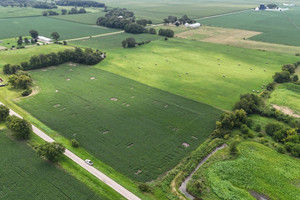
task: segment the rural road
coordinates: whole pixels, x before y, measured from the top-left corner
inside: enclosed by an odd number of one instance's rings
[[[67,149],[66,149],[64,153],[64,155],[71,159],[72,160],[90,173],[96,177],[110,187],[127,199],[132,200],[141,200],[141,199],[132,193],[116,182],[95,168],[85,163],[85,161]],[[37,128],[36,126],[32,125],[32,128],[33,132],[44,140],[48,142],[54,142],[55,140],[50,137],[45,133]],[[22,117],[12,110],[10,108],[10,115],[14,115],[18,117],[23,118]],[[0,105],[2,104],[0,101]]]
[[[193,175],[200,167],[201,166],[208,160],[208,158],[212,156],[213,154],[227,146],[228,145],[224,144],[223,145],[216,148],[200,162],[190,175],[184,180],[179,188],[180,192],[186,196],[187,198],[192,200],[195,199],[192,195],[188,193],[186,187],[188,183],[192,177]]]
[[[233,12],[221,14],[204,17],[200,18],[193,19],[196,20],[200,20],[212,18],[224,16],[229,15],[240,13],[245,12],[250,10],[248,9],[244,10],[236,11]]]
[[[119,31],[115,32],[107,33],[103,34],[95,35],[87,37],[76,38],[72,39],[64,40],[67,42],[79,40],[88,39],[98,37],[100,37],[112,35],[124,33],[124,31]]]

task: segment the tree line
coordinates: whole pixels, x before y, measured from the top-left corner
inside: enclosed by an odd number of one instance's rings
[[[62,9],[61,12],[62,15],[71,14],[82,14],[86,13],[86,10],[84,8],[80,8],[79,11],[76,6],[75,8],[71,8],[71,10]],[[58,15],[60,14],[55,11],[49,10],[47,11],[43,11],[42,14],[44,16],[49,16],[47,15],[52,16]]]
[[[98,2],[94,1],[85,1],[75,0],[77,1],[71,0],[58,0],[60,1],[56,1],[56,5],[63,6],[70,6],[87,7],[105,7],[105,4],[103,3]]]

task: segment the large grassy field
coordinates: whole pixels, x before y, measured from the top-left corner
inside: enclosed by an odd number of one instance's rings
[[[22,199],[26,200],[41,199],[51,199],[55,200],[60,199],[76,199],[80,200],[87,199],[85,200],[96,199],[104,199],[97,196],[82,183],[58,167],[38,157],[31,147],[27,146],[26,143],[13,140],[6,135],[8,131],[4,130],[0,130],[0,154],[1,158],[0,167],[0,198],[4,200],[13,199]]]
[[[81,23],[85,24],[96,25],[96,23],[98,18],[105,15],[105,12],[93,12],[91,13],[82,14],[72,15],[65,15],[51,16],[51,18],[54,18],[69,21]]]
[[[300,46],[300,40],[299,36],[300,32],[300,7],[290,7],[291,10],[282,12],[266,11],[250,11],[224,16],[200,20],[200,22],[206,25],[218,26],[228,28],[234,28],[255,31],[264,32],[249,39],[253,40],[274,43],[289,45],[294,46]]]
[[[119,30],[115,29],[111,29],[103,27],[98,26],[94,26],[80,23],[73,22],[47,17],[23,17],[25,18],[20,18],[0,19],[0,25],[1,29],[0,36],[1,39],[16,37],[21,35],[24,36],[29,35],[29,30],[34,29],[38,31],[41,36],[51,37],[51,32],[58,32],[60,35],[60,40],[76,38],[87,36],[95,35],[112,32]]]
[[[221,199],[226,200],[237,199],[252,200],[256,199],[248,192],[253,191],[267,196],[271,199],[288,200],[300,199],[300,190],[299,186],[300,174],[300,164],[299,159],[293,158],[289,156],[278,153],[274,150],[261,144],[252,142],[242,142],[238,147],[240,151],[240,155],[235,159],[231,160],[226,160],[229,151],[229,147],[218,152],[207,161],[197,172],[193,177],[197,180],[200,178],[209,188],[202,190],[203,192],[201,198],[209,200],[214,200]]]
[[[271,82],[273,74],[280,69],[283,64],[294,63],[299,58],[295,56],[283,55],[261,51],[245,49],[181,39],[171,39],[167,41],[162,40],[154,41],[149,44],[137,48],[129,49],[119,49],[109,52],[109,56],[100,64],[97,67],[129,78],[160,89],[201,102],[224,109],[231,110],[235,102],[239,99],[239,95],[243,93],[250,93],[252,90],[261,91],[261,85]]]
[[[93,67],[83,66],[76,66],[65,64],[65,65],[38,71],[31,71],[32,76],[40,91],[37,95],[26,98],[17,103],[19,105],[51,128],[69,139],[76,138],[84,148],[101,160],[134,180],[149,181],[154,179],[171,168],[189,152],[193,150],[209,136],[215,125],[215,121],[221,112],[212,107],[149,87],[139,83]],[[190,147],[183,147],[186,142]]]
[[[18,17],[35,16],[41,16],[43,10],[39,9],[35,9],[30,7],[6,7],[0,6],[0,18],[7,18]],[[2,32],[2,29],[1,30]]]
[[[300,86],[291,83],[288,83],[284,84],[278,85],[276,89],[272,92],[271,97],[268,101],[269,103],[278,105],[279,106],[286,106],[291,109],[295,112],[299,114],[300,114]]]
[[[78,40],[70,42],[68,43],[79,47],[90,48],[100,49],[100,50],[104,51],[123,48],[122,47],[121,42],[127,38],[132,37],[136,39],[136,42],[140,42],[149,40],[153,41],[155,40],[162,39],[162,37],[157,35],[147,34],[138,34],[120,33],[122,34],[118,34],[107,36],[90,38],[82,40]]]

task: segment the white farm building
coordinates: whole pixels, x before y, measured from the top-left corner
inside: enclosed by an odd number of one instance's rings
[[[38,36],[38,40],[42,42],[51,42],[52,40],[52,39],[42,36]]]
[[[201,26],[201,24],[199,23],[190,24],[186,23],[185,26],[188,28],[197,28]]]

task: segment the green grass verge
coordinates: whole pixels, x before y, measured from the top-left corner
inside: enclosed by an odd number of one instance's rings
[[[228,160],[229,148],[224,149],[218,152],[209,159],[197,172],[193,177],[195,179],[200,179],[210,188],[203,191],[201,198],[208,199],[233,199],[256,199],[249,194],[249,191],[254,191],[260,194],[264,194],[272,199],[280,199],[284,200],[291,199],[300,199],[300,188],[295,184],[298,184],[300,179],[300,165],[299,160],[276,152],[275,150],[258,143],[246,141],[239,144],[238,146],[240,153],[236,159]],[[206,178],[202,179],[204,175]]]

